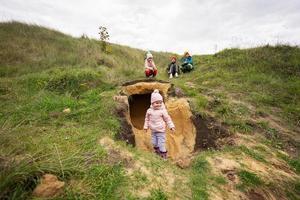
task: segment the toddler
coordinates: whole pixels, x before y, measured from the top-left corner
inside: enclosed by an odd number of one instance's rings
[[[159,89],[155,89],[153,93],[151,95],[151,105],[149,109],[147,110],[145,118],[144,129],[147,133],[147,131],[149,127],[152,133],[152,143],[156,154],[160,155],[163,159],[167,159],[167,151],[165,146],[166,138],[166,122],[168,126],[173,132],[175,131],[175,127],[173,122],[166,109],[163,102],[163,99],[158,90]]]

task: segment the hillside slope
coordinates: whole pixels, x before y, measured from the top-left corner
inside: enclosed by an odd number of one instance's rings
[[[153,52],[159,71],[157,79],[170,81],[189,100],[194,116],[209,127],[214,122],[221,124],[230,134],[225,137],[214,138],[214,146],[200,145],[191,156],[191,164],[182,169],[171,160],[165,162],[150,152],[143,151],[116,139],[123,126],[122,122],[116,112],[118,104],[112,100],[120,91],[121,83],[144,78],[143,65],[144,51],[110,43],[111,53],[102,53],[99,41],[86,38],[75,38],[56,31],[37,26],[14,22],[0,23],[0,195],[0,199],[34,199],[32,192],[45,173],[55,174],[65,184],[64,189],[57,194],[56,199],[300,199],[300,161],[299,156],[300,138],[300,51],[299,47],[281,46],[267,46],[244,50],[234,49],[225,50],[213,55],[193,56],[196,68],[192,73],[180,74],[179,78],[169,80],[164,70],[172,53]]]

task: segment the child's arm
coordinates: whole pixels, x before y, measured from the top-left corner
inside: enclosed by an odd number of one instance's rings
[[[163,112],[163,118],[164,120],[167,124],[169,128],[173,131],[175,131],[175,126],[171,118],[167,112],[166,108]]]
[[[144,125],[144,129],[147,133],[147,131],[149,127],[149,119],[150,121],[149,116],[149,110],[147,110],[145,117]]]
[[[189,57],[188,63],[192,64],[193,66],[193,62],[192,57]]]
[[[153,66],[153,69],[157,69],[155,64],[153,60],[152,62]]]
[[[170,64],[168,64],[167,68],[167,72],[169,72],[172,64],[171,62]]]
[[[150,67],[149,68],[146,58],[145,61],[144,65],[145,69],[149,69]]]

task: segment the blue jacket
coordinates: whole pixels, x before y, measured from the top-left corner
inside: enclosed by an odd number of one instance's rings
[[[182,60],[183,64],[189,64],[193,65],[193,61],[191,56],[187,56],[189,57],[184,57]]]

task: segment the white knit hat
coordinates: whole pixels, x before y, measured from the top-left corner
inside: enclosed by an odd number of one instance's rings
[[[153,58],[153,55],[148,51],[146,55],[146,59],[151,58]]]
[[[160,94],[158,89],[156,89],[152,92],[151,97],[151,104],[154,102],[159,101],[163,101],[163,98]]]

